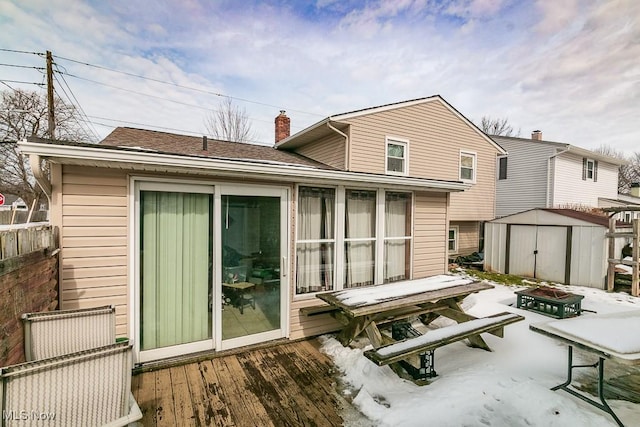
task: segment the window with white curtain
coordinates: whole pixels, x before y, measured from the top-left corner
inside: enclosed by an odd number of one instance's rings
[[[296,282],[296,293],[301,294],[334,290],[334,282],[335,220],[335,190],[328,188],[299,187],[298,194],[297,217],[296,268],[297,273]]]
[[[345,194],[345,217],[344,262],[344,287],[347,288],[370,285],[374,284],[375,276],[376,230],[376,219],[377,191],[346,189]]]
[[[411,219],[411,193],[385,192],[385,227],[384,250],[384,283],[408,279],[410,278],[410,254],[412,234]]]

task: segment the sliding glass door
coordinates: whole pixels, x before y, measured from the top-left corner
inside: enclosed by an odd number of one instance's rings
[[[134,306],[135,339],[139,363],[205,350],[230,348],[284,337],[287,325],[288,253],[288,208],[287,189],[275,187],[180,184],[144,181],[135,183],[135,278]]]
[[[220,229],[221,265],[220,271],[221,307],[220,311],[221,339],[221,348],[229,348],[282,337],[286,320],[287,262],[286,230],[287,218],[286,190],[274,188],[244,187],[226,188],[221,188],[219,225]]]
[[[194,351],[212,348],[212,315],[211,310],[213,234],[212,230],[213,198],[212,187],[186,186],[165,184],[141,183],[137,192],[139,209],[138,223],[139,239],[139,348],[143,360],[172,356],[189,350]]]

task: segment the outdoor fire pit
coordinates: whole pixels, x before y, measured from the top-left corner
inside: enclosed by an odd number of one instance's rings
[[[517,308],[536,311],[549,316],[562,319],[563,318],[577,316],[581,314],[581,301],[584,296],[564,292],[554,288],[544,287],[531,288],[524,290],[515,292],[517,296]]]

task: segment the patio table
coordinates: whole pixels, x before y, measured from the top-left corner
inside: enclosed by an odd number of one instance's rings
[[[619,426],[625,426],[607,403],[604,396],[604,368],[605,360],[614,360],[623,364],[640,365],[640,336],[637,332],[640,328],[640,309],[627,312],[600,314],[530,325],[530,329],[535,332],[540,333],[568,344],[567,378],[565,382],[552,388],[551,391],[561,389],[610,414]],[[584,395],[569,387],[572,381],[572,372],[574,368],[584,368],[595,367],[598,371],[598,394],[599,402]],[[595,364],[579,365],[573,365],[573,350],[574,346],[598,356],[599,360]]]
[[[460,305],[461,301],[470,294],[494,287],[490,284],[450,275],[441,275],[422,279],[402,281],[381,285],[355,288],[327,293],[318,294],[317,297],[337,309],[331,314],[344,325],[337,338],[345,346],[363,333],[367,335],[372,345],[376,349],[387,343],[391,342],[391,338],[381,334],[378,325],[422,314],[423,323],[429,323],[441,315],[461,323],[476,318],[464,312]],[[490,350],[485,341],[478,334],[468,338],[474,346]]]

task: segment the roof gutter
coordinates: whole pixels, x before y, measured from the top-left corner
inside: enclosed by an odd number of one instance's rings
[[[299,182],[347,182],[360,184],[364,182],[377,185],[392,187],[407,187],[441,192],[462,191],[469,189],[471,185],[457,181],[444,181],[407,177],[390,176],[377,174],[321,169],[297,165],[251,162],[240,160],[182,156],[164,153],[123,151],[96,147],[73,146],[28,142],[18,143],[20,149],[24,154],[72,161],[77,160],[76,164],[89,164],[93,165],[97,162],[114,163],[159,167],[163,167],[178,173],[193,173],[195,169],[213,174],[225,176],[252,175],[256,177],[285,179],[290,182],[293,176]]]
[[[345,170],[350,170],[350,140],[348,135],[336,128],[332,125],[330,120],[326,122],[327,126],[327,127],[345,138]]]

